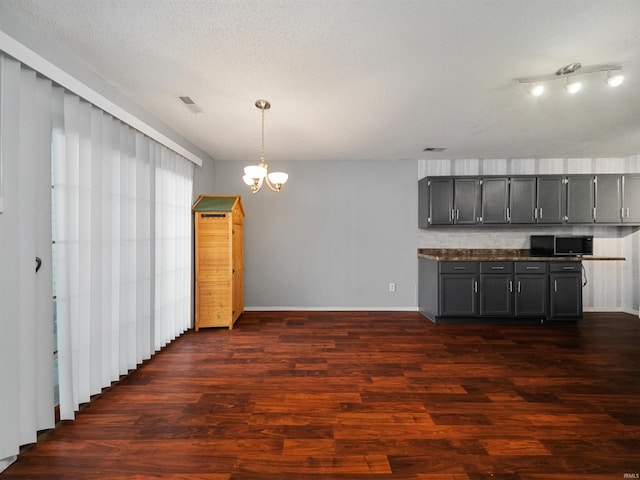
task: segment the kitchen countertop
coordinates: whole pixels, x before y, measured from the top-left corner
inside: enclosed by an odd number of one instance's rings
[[[440,249],[418,248],[418,257],[441,261],[624,261],[625,257],[594,256],[592,255],[586,256],[553,256],[547,257],[531,255],[529,249]]]

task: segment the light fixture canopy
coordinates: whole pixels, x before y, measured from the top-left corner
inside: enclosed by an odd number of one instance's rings
[[[262,123],[261,124],[261,140],[260,163],[257,165],[245,166],[243,179],[244,183],[250,186],[252,193],[257,193],[265,182],[272,191],[279,192],[288,179],[288,174],[284,172],[268,172],[268,166],[265,161],[264,148],[264,112],[271,107],[270,103],[266,100],[260,99],[255,101],[255,106],[261,110]]]
[[[540,96],[544,91],[544,86],[542,83],[560,79],[566,79],[565,89],[571,94],[574,94],[580,90],[582,86],[581,82],[571,81],[570,78],[576,76],[601,72],[607,72],[605,83],[612,87],[617,87],[623,82],[624,78],[621,74],[611,75],[611,71],[619,71],[623,67],[619,65],[599,65],[583,67],[581,63],[575,62],[563,66],[553,73],[530,77],[517,78],[516,80],[520,83],[528,85],[527,92],[534,96]]]

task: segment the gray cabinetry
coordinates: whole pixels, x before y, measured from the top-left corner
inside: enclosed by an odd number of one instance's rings
[[[513,315],[513,262],[481,262],[480,267],[480,316],[509,317]]]
[[[430,177],[419,181],[419,226],[424,229],[430,226],[457,225],[473,225],[479,223],[480,180],[475,178]]]
[[[516,316],[525,317],[546,318],[548,310],[548,287],[547,262],[516,262],[515,265],[515,312]]]
[[[482,213],[481,215],[483,224],[503,224],[508,223],[509,219],[508,205],[509,195],[509,182],[508,178],[483,178],[482,183]]]
[[[510,178],[509,209],[510,224],[532,224],[537,222],[537,206],[536,202],[537,196],[536,181],[535,177]]]
[[[479,261],[439,261],[421,257],[419,261],[419,311],[433,321],[488,321],[577,320],[582,314],[581,261],[575,261]]]
[[[550,320],[556,320],[573,319],[581,317],[582,313],[582,270],[580,262],[564,262],[562,263],[550,263],[549,267],[550,271]]]
[[[469,179],[465,178],[456,179],[454,187],[454,212],[452,215],[455,224],[462,225],[476,225],[480,220],[479,206],[480,192],[480,180],[475,178]]]
[[[439,314],[442,316],[457,316],[472,317],[478,314],[478,262],[440,262],[439,289]]]
[[[427,220],[429,224],[438,225],[444,225],[453,224],[452,212],[454,211],[454,179],[450,178],[433,178],[428,181],[425,187],[428,187],[427,193],[428,195],[428,209]]]
[[[562,176],[537,177],[537,207],[535,213],[536,223],[545,224],[560,224],[564,222],[567,208],[567,196],[565,180]]]
[[[607,175],[605,176],[596,176],[594,180],[595,198],[594,218],[596,223],[620,223],[622,219],[621,214],[621,188],[622,180],[621,176],[615,176]]]
[[[640,224],[640,174],[638,175],[622,175],[622,222]]]
[[[594,219],[593,215],[595,202],[594,201],[594,179],[590,176],[569,176],[567,179],[567,223],[593,223]]]

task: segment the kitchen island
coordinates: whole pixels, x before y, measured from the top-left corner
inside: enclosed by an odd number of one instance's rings
[[[625,260],[621,257],[571,256],[554,256],[548,257],[534,256],[526,249],[426,249],[418,249],[419,273],[418,300],[420,312],[435,323],[458,323],[495,322],[506,323],[576,321],[582,317],[582,298],[583,276],[582,261],[605,260]]]

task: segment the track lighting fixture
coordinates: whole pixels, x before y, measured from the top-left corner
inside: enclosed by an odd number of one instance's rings
[[[554,80],[562,79],[566,79],[565,89],[571,94],[577,93],[582,88],[582,82],[574,81],[570,77],[601,72],[607,72],[605,83],[611,87],[616,87],[620,85],[624,79],[623,75],[619,74],[612,75],[611,71],[619,71],[623,67],[619,65],[597,65],[583,68],[580,63],[574,62],[560,68],[554,73],[530,77],[516,79],[519,83],[528,84],[527,91],[533,96],[541,96],[545,89],[543,83]]]

